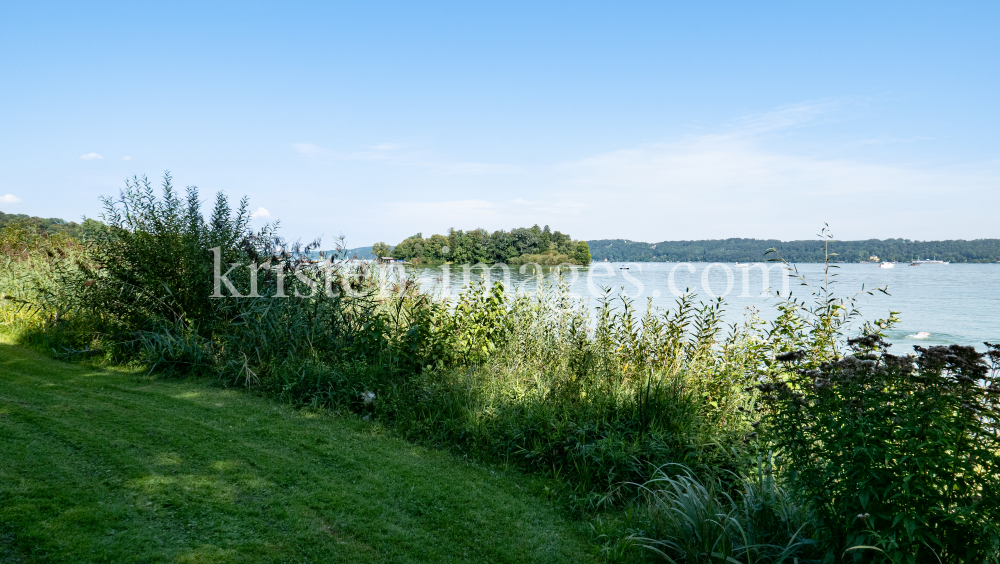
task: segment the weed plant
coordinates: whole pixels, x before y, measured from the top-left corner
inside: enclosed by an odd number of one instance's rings
[[[765,407],[762,428],[766,440],[777,448],[783,461],[780,465],[794,492],[816,512],[816,524],[829,548],[825,561],[835,561],[846,550],[848,561],[886,560],[894,563],[939,562],[960,563],[997,562],[1000,549],[1000,438],[996,421],[1000,420],[1000,383],[997,370],[1000,348],[991,344],[987,355],[962,346],[918,348],[918,357],[890,355],[885,342],[875,334],[852,340],[853,355],[815,366],[805,354],[794,352],[781,358],[791,366],[759,385]]]

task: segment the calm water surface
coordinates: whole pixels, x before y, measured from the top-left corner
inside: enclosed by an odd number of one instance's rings
[[[973,345],[982,350],[982,341],[1000,342],[1000,264],[927,264],[916,266],[900,263],[889,269],[873,264],[842,264],[830,271],[835,273],[833,288],[836,295],[845,296],[885,286],[889,294],[863,295],[858,302],[865,319],[884,318],[892,311],[899,311],[901,322],[889,335],[895,354],[912,352],[912,345],[953,344]],[[765,290],[791,292],[797,297],[807,298],[810,292],[797,279],[783,276],[777,264],[756,264],[748,268],[722,263],[596,263],[587,268],[579,267],[575,273],[563,272],[572,292],[595,306],[602,288],[611,288],[613,295],[625,294],[642,306],[651,298],[653,307],[670,308],[678,295],[689,289],[702,299],[720,296],[724,297],[727,322],[741,321],[748,308],[758,308],[761,318],[774,319],[778,299]],[[423,288],[455,296],[469,280],[478,280],[485,270],[449,265],[447,269],[441,267],[415,269]],[[554,280],[556,269],[528,266],[522,269],[512,266],[506,274],[499,266],[490,271],[491,280],[507,278],[510,286],[522,291],[535,291],[540,279]],[[798,270],[813,287],[818,288],[824,281],[824,264],[799,264]]]

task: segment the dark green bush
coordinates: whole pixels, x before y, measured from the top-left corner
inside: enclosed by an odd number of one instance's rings
[[[85,296],[91,310],[101,316],[110,331],[130,332],[140,329],[154,329],[163,324],[193,326],[198,334],[209,338],[219,325],[229,323],[213,302],[213,248],[221,249],[220,264],[264,262],[266,242],[274,235],[270,224],[255,234],[249,230],[250,215],[245,197],[235,212],[231,209],[227,198],[221,192],[217,196],[212,214],[207,221],[202,217],[198,189],[190,186],[183,201],[176,193],[169,174],[165,174],[159,199],[146,177],[130,179],[118,198],[103,197],[105,225],[88,236],[88,259],[80,276],[94,283]],[[245,282],[249,276],[247,268],[239,268],[229,276],[235,281]]]
[[[775,447],[781,457],[781,468],[794,492],[815,510],[818,527],[829,547],[826,561],[838,560],[845,551],[847,560],[871,561],[884,557],[895,563],[937,562],[960,563],[997,562],[1000,549],[1000,388],[996,364],[1000,350],[991,344],[988,357],[968,346],[918,348],[919,356],[892,356],[879,336],[872,335],[850,340],[854,355],[816,365],[806,353],[794,352],[781,357],[790,367],[771,373],[759,387],[765,408],[760,428],[763,438]]]

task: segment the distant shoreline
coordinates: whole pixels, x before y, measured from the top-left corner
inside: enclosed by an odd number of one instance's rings
[[[763,262],[780,257],[792,263],[821,263],[825,261],[824,241],[816,239],[789,241],[733,238],[717,240],[663,241],[655,244],[622,239],[588,241],[593,262],[672,262]],[[894,262],[907,263],[925,259],[940,260],[955,263],[1000,263],[1000,239],[917,241],[905,239],[871,239],[855,241],[829,240],[829,250],[832,262],[855,263]],[[775,248],[778,253],[767,253]]]

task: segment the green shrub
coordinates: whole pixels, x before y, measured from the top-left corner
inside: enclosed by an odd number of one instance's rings
[[[1000,419],[1000,388],[996,364],[1000,350],[990,344],[991,371],[984,354],[963,346],[917,348],[920,356],[892,356],[880,336],[870,335],[849,341],[855,354],[815,366],[804,352],[793,352],[779,358],[795,367],[773,372],[759,388],[763,395],[762,437],[781,455],[781,468],[794,492],[815,509],[818,527],[829,547],[825,560],[836,561],[846,549],[848,560],[870,560],[878,553],[894,563],[935,562],[964,563],[997,562],[1000,545],[1000,441],[997,424]]]
[[[99,311],[108,324],[107,331],[131,332],[140,329],[152,329],[163,324],[192,325],[201,336],[210,337],[218,324],[228,323],[231,319],[219,318],[220,311],[213,302],[213,248],[220,248],[222,264],[264,262],[266,242],[274,235],[270,224],[257,233],[249,231],[250,216],[245,197],[234,214],[224,194],[218,193],[211,217],[207,220],[201,215],[198,188],[188,187],[184,200],[179,197],[167,172],[164,176],[161,197],[157,197],[146,177],[130,179],[118,198],[103,197],[105,226],[88,237],[88,263],[81,274],[95,283],[87,296],[88,305],[95,312]],[[250,277],[247,268],[238,268],[230,276],[236,283],[244,282]]]

